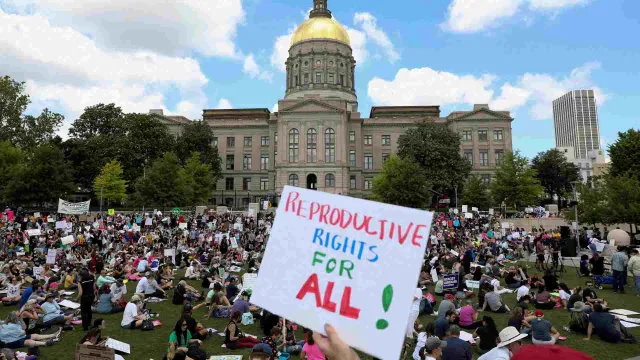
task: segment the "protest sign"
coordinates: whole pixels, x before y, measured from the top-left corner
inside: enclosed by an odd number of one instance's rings
[[[512,232],[512,238],[515,239],[519,239],[520,237],[520,233],[518,232]]]
[[[58,229],[65,229],[66,231],[67,224],[65,220],[61,220],[63,221],[57,221],[56,224],[55,228]]]
[[[473,213],[465,213],[465,219],[473,219]]]
[[[56,258],[56,249],[48,249],[47,257],[46,260],[46,264],[55,264]]]
[[[501,228],[503,229],[507,229],[510,228],[510,224],[507,222],[502,222],[501,224]]]
[[[243,224],[241,223],[234,223],[233,228],[235,230],[239,231],[243,231]]]
[[[252,290],[254,286],[257,279],[257,274],[253,273],[244,273],[242,277],[242,290]]]
[[[467,279],[466,284],[467,288],[472,289],[479,289],[479,285],[480,281],[468,280]]]
[[[74,237],[71,235],[64,237],[61,240],[62,244],[64,245],[68,245],[74,242]]]
[[[268,210],[269,206],[269,201],[263,201],[263,210]]]
[[[66,222],[66,226],[65,229],[66,233],[71,233],[73,230],[73,224],[72,222],[68,222],[67,224]]]
[[[478,208],[476,207],[472,207],[472,211],[474,212],[478,212]]]
[[[108,214],[110,216],[114,216],[115,214],[115,209],[108,209],[107,215]]]
[[[179,226],[180,229],[187,229],[187,223],[180,223]]]
[[[50,223],[55,223],[56,221],[56,217],[52,215],[49,215],[47,218],[47,222]]]
[[[398,359],[404,341],[406,326],[432,222],[433,213],[321,192],[285,186],[265,254],[251,298],[252,303],[324,335],[324,325],[328,323],[333,325],[347,344],[383,359]],[[283,274],[283,267],[289,270]],[[281,289],[274,293],[273,288]]]
[[[447,290],[448,289],[456,289],[458,286],[458,275],[457,273],[455,274],[445,274],[443,277],[443,289]]]
[[[230,240],[231,244],[231,248],[236,249],[238,248],[238,244],[236,239],[235,237],[231,237]]]
[[[41,236],[41,230],[39,229],[29,229],[31,230],[27,230],[27,235],[28,233],[29,237],[34,236]]]
[[[75,214],[77,215],[85,213],[89,211],[90,201],[75,203],[68,202],[61,199],[59,199],[58,208],[58,213],[65,214]]]
[[[152,218],[146,218],[145,221],[145,226],[152,226]]]
[[[495,209],[491,208],[489,210],[489,215],[494,215],[494,210]]]
[[[175,264],[175,249],[171,248],[173,249],[164,249],[164,255],[165,257],[169,257],[169,255],[172,259],[172,264]]]
[[[35,212],[34,215],[35,218],[40,218],[41,216],[40,212]]]
[[[87,345],[77,344],[76,349],[74,360],[115,360],[115,350],[108,348],[100,346]]]
[[[453,211],[455,215],[456,213],[456,216],[459,212],[457,208],[456,207]]]
[[[248,217],[255,217],[255,213],[254,209],[249,209],[248,212]]]
[[[465,213],[468,211],[468,206],[466,205],[462,205],[462,212]]]

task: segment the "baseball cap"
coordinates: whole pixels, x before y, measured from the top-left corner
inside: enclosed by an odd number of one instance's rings
[[[447,346],[447,342],[435,337],[431,337],[433,338],[428,338],[425,345],[425,349],[430,352],[440,347],[443,348]]]
[[[189,311],[193,309],[193,307],[191,303],[185,303],[183,309],[185,311]]]
[[[55,298],[55,294],[53,293],[48,293],[47,295],[46,293],[45,300],[51,298]]]
[[[536,310],[534,314],[535,314],[536,317],[540,317],[544,316],[544,312],[541,310]]]
[[[577,360],[594,360],[594,358],[586,354],[565,346],[551,345],[553,346],[545,345],[528,345],[521,348],[510,360],[527,360],[550,359]]]
[[[151,277],[152,275],[153,274],[149,271],[148,270],[145,274],[145,277]]]

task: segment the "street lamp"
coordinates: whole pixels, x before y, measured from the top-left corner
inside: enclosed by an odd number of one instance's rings
[[[575,222],[575,236],[577,244],[576,243],[577,249],[577,253],[578,255],[580,250],[579,237],[579,227],[578,210],[577,206],[578,202],[577,193],[577,181],[572,181],[571,184],[573,189],[574,195],[574,200]]]

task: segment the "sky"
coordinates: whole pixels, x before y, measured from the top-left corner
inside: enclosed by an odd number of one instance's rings
[[[614,142],[619,131],[640,127],[640,66],[640,0],[404,0],[400,1],[328,0],[329,9],[349,33],[356,60],[356,87],[361,115],[367,117],[372,106],[415,105],[440,105],[443,117],[456,110],[470,110],[474,103],[488,103],[493,110],[512,111],[513,147],[529,157],[555,146],[551,102],[571,89],[594,89],[597,97],[602,147]],[[85,107],[100,103],[115,103],[128,112],[144,112],[157,108],[193,119],[200,119],[204,108],[266,108],[276,111],[278,100],[284,97],[284,66],[292,32],[307,17],[313,0],[0,0],[0,74],[25,82],[32,101],[29,113],[38,113],[45,107],[63,114],[66,120],[59,132],[65,137],[70,123],[80,115]]]

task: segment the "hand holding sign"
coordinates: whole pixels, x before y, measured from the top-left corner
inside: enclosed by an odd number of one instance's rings
[[[286,186],[282,195],[283,201],[279,208],[252,297],[252,303],[320,333],[325,333],[325,324],[332,324],[349,344],[383,359],[398,359],[432,221],[432,213]],[[336,356],[342,360],[349,357]]]

